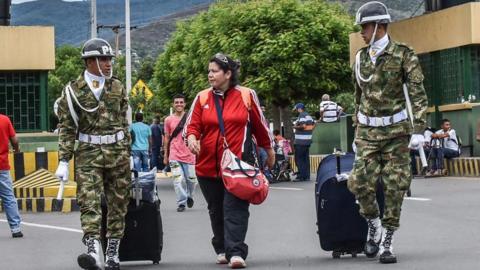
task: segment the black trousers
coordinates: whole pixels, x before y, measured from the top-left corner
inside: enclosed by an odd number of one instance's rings
[[[249,211],[249,202],[239,199],[227,191],[225,189],[222,179],[202,177],[198,176],[198,181],[202,192],[207,203],[210,217],[213,234],[212,243],[216,254],[225,253],[228,261],[233,256],[239,256],[246,260],[248,253],[248,245],[244,243],[248,227]]]
[[[310,166],[309,151],[310,145],[301,145],[295,144],[294,146],[295,152],[294,154],[295,162],[297,166],[298,170],[298,174],[297,179],[308,180],[310,179]]]

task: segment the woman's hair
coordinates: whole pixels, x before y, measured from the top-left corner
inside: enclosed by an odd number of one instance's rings
[[[209,63],[215,62],[224,72],[231,71],[231,76],[229,84],[229,88],[239,84],[239,80],[238,78],[239,74],[240,62],[239,60],[234,60],[228,56],[225,55],[221,53],[217,53],[210,59]]]

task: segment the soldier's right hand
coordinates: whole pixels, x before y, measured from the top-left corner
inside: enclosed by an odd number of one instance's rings
[[[69,163],[65,161],[60,161],[56,171],[55,174],[59,179],[61,181],[68,182],[69,176]]]
[[[421,147],[423,147],[423,144],[425,140],[424,136],[421,134],[413,134],[411,137],[410,141],[408,146],[410,149],[417,150]]]

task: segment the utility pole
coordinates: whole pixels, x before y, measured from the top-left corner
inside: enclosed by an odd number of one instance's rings
[[[116,24],[118,25],[98,25],[97,27],[97,31],[100,29],[111,29],[115,34],[115,56],[118,57],[119,53],[119,36],[120,31],[118,30],[125,28],[125,25],[121,24]],[[129,28],[132,29],[138,28],[136,27],[138,26],[133,26]]]
[[[126,54],[126,89],[129,96],[131,89],[132,85],[131,84],[131,57],[130,36],[130,0],[125,0],[125,14],[126,40],[125,44]],[[132,111],[130,105],[129,108],[127,112],[127,119],[130,124],[132,123]]]
[[[126,57],[126,87],[127,93],[130,93],[131,89],[131,52],[130,21],[130,0],[125,0],[125,19],[126,39],[125,43]]]
[[[97,36],[97,22],[96,5],[96,0],[91,0],[91,38],[96,38]]]

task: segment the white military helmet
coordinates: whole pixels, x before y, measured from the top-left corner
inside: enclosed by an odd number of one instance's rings
[[[358,10],[356,14],[356,18],[355,23],[356,25],[360,25],[372,22],[379,24],[387,24],[391,22],[391,17],[386,6],[382,3],[377,1],[370,1],[361,6]]]

